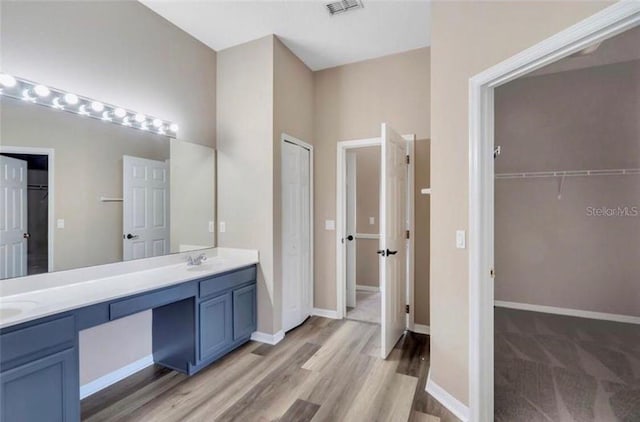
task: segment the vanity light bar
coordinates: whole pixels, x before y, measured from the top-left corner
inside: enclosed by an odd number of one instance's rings
[[[7,74],[0,73],[0,95],[88,117],[170,137],[174,137],[179,129],[178,124],[157,118],[85,97],[20,78]]]

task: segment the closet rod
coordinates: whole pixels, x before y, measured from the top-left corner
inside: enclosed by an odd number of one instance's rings
[[[537,178],[560,177],[575,177],[598,176],[632,175],[640,175],[640,171],[639,167],[634,169],[615,169],[593,170],[580,170],[558,171],[531,172],[511,173],[499,173],[495,174],[495,179],[516,179]]]

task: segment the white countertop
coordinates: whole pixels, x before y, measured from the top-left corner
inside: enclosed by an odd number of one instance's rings
[[[258,252],[254,250],[219,248],[211,248],[206,250],[165,256],[51,273],[0,281],[0,329],[51,315],[153,290],[220,273],[258,263]],[[201,266],[188,267],[185,261],[185,256],[205,253],[208,258]]]

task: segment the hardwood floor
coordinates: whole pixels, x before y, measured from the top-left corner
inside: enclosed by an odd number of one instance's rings
[[[283,341],[274,346],[250,342],[194,376],[190,377],[158,367],[150,367],[82,401],[82,421],[293,421],[412,421],[446,422],[458,420],[424,391],[429,363],[429,336],[408,333],[400,340],[387,360],[379,359],[380,325],[356,321],[311,317],[306,323],[288,333]]]

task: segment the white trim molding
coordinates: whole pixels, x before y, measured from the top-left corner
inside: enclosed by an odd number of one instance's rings
[[[420,324],[419,324],[415,323],[412,332],[421,334],[430,335],[430,328],[428,325]]]
[[[338,311],[318,308],[313,308],[312,313],[312,315],[331,319],[342,319],[342,317],[339,313]]]
[[[640,324],[640,317],[636,316],[598,312],[551,306],[530,304],[526,303],[514,302],[495,300],[495,306],[505,308],[553,314],[583,318],[617,322],[635,324]]]
[[[431,373],[429,370],[425,390],[439,402],[459,419],[463,422],[469,422],[469,407],[468,407],[451,395],[443,388],[433,381],[431,377]]]
[[[356,233],[355,236],[356,239],[364,239],[379,240],[380,238],[380,234],[372,233]]]
[[[613,4],[599,12],[496,65],[472,77],[469,81],[469,277],[469,394],[470,418],[475,422],[492,422],[494,415],[494,344],[494,326],[493,322],[494,290],[491,276],[494,264],[494,94],[495,88],[632,28],[640,24],[640,1],[623,0]]]
[[[275,345],[284,339],[285,333],[282,329],[274,334],[270,334],[256,331],[251,336],[251,340],[254,341],[263,343],[271,345]]]
[[[145,368],[154,364],[153,356],[151,354],[142,358],[114,371],[81,386],[80,389],[80,399],[83,399],[104,389]]]
[[[371,292],[380,292],[380,290],[379,286],[363,285],[356,285],[356,290]]]

